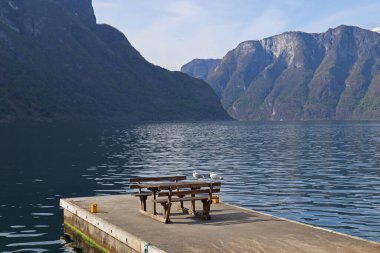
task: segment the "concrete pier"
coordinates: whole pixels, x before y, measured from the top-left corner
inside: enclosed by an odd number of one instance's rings
[[[293,253],[297,252],[314,253],[380,253],[380,243],[370,241],[339,233],[284,219],[280,219],[269,215],[238,207],[221,203],[211,205],[211,220],[203,220],[176,212],[172,207],[171,224],[165,224],[139,214],[138,209],[140,204],[138,199],[129,195],[107,196],[61,199],[60,204],[64,211],[65,227],[86,237],[107,252],[144,252],[155,253],[168,252],[172,253],[199,252],[222,252]],[[90,206],[95,202],[98,206],[98,213],[90,213]]]

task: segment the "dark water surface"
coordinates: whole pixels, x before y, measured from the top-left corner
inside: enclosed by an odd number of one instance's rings
[[[380,241],[380,123],[353,122],[259,123],[227,122],[207,122],[209,123],[149,124],[129,126],[63,125],[52,124],[20,125],[0,125],[0,252],[60,252],[69,251],[61,242],[63,216],[58,204],[61,197],[115,194],[128,192],[127,179],[131,177],[164,174],[185,174],[190,176],[193,169],[219,172],[225,176],[221,197],[223,201],[236,204],[253,209],[327,228],[372,240]]]

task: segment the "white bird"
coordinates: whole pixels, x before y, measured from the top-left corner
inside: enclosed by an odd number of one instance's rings
[[[200,173],[195,170],[193,172],[193,177],[197,179],[200,179],[205,177]]]
[[[210,178],[214,181],[219,180],[223,180],[223,177],[216,173],[212,172],[210,172]]]

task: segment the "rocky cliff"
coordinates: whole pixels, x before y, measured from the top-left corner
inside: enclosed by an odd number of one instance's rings
[[[199,120],[229,119],[218,98],[206,83],[179,72],[171,72],[149,63],[133,48],[124,35],[110,25],[97,25],[92,5],[90,0],[0,0],[0,121],[31,120],[79,120],[134,121]]]
[[[240,44],[226,55],[217,66],[209,70],[211,74],[204,78],[211,86],[220,98],[225,109],[235,118],[242,120],[299,120],[342,119],[380,119],[380,34],[356,27],[343,25],[320,34],[311,34],[300,32],[288,32],[258,41],[247,41]],[[191,75],[191,72],[184,71]]]
[[[221,60],[219,59],[195,59],[190,62],[186,64],[181,67],[181,71],[193,77],[201,79],[207,81],[208,77],[212,75],[216,67],[220,64]]]

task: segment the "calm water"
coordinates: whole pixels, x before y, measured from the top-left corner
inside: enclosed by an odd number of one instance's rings
[[[59,239],[62,234],[62,210],[58,208],[59,198],[66,197],[125,193],[129,191],[126,180],[130,177],[163,174],[184,174],[191,176],[191,170],[217,171],[224,175],[222,201],[237,204],[242,206],[373,240],[380,241],[380,124],[360,122],[272,123],[210,122],[209,123],[151,124],[127,126],[17,125],[0,125],[0,252],[61,252],[68,251]]]

